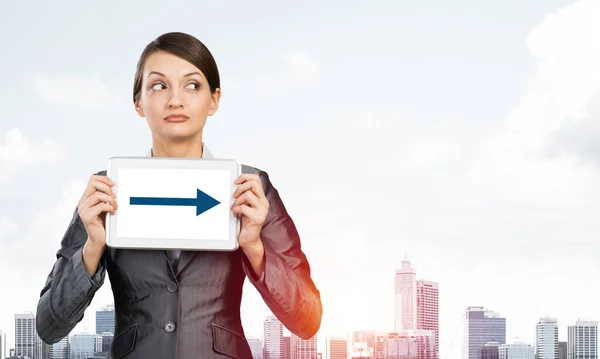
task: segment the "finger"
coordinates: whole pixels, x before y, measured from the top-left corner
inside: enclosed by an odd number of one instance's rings
[[[111,204],[103,202],[101,202],[96,205],[86,209],[80,214],[83,222],[89,222],[100,216],[101,213],[105,212],[109,212],[114,215],[115,208]]]
[[[106,212],[110,212],[112,215],[116,209],[109,203],[102,202],[94,206],[89,209],[89,214],[95,217],[99,216],[101,213]]]
[[[87,199],[84,203],[83,207],[85,208],[89,208],[95,205],[100,202],[109,203],[113,206],[113,207],[118,208],[118,206],[114,197],[108,194],[101,192],[97,191],[99,192],[95,192],[90,196]]]
[[[233,208],[232,209],[233,214],[237,217],[241,214],[250,219],[256,219],[253,217],[257,217],[256,213],[256,210],[246,205],[240,205]]]
[[[246,182],[238,188],[234,194],[234,198],[240,198],[246,195],[246,194],[250,194],[255,196],[257,197],[256,192],[255,194],[253,190],[252,192],[252,184],[248,182]]]
[[[260,178],[258,174],[253,174],[243,173],[238,177],[234,183],[236,184],[240,184],[246,181],[251,180],[256,180],[260,181]]]
[[[114,185],[114,181],[111,180],[108,176],[104,175],[97,175],[95,174],[91,176],[91,179],[97,180],[105,183],[108,185]]]
[[[244,182],[236,188],[235,192],[234,190],[233,198],[237,198],[239,196],[243,193],[252,188],[252,183],[248,182]]]
[[[114,195],[111,188],[115,183],[111,181],[109,185],[108,177],[99,176],[93,176],[90,180],[86,189],[83,195],[83,198],[87,198],[92,194],[97,191],[101,191],[108,194]],[[97,179],[96,177],[101,177]]]
[[[260,198],[265,196],[261,183],[259,179],[250,179],[238,186],[233,196],[234,198],[249,190],[251,190],[256,196]]]
[[[247,204],[254,208],[259,208],[263,206],[263,204],[259,199],[253,192],[249,191],[245,192],[235,200],[232,206],[233,207],[235,207],[243,204]]]
[[[98,181],[94,181],[93,184],[95,188],[95,191],[92,192],[92,194],[95,192],[102,192],[107,194],[113,197],[115,197],[114,193],[112,189],[112,186],[107,185],[103,182]]]
[[[89,183],[102,183],[106,185],[107,186],[111,186],[111,187],[115,184],[110,178],[106,176],[96,175],[92,175],[90,178]]]

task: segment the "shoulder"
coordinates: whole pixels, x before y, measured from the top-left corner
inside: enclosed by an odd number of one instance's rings
[[[243,174],[255,174],[259,175],[260,178],[263,185],[264,186],[268,187],[272,186],[269,176],[267,172],[259,168],[252,166],[244,164],[241,164],[241,170]]]
[[[259,168],[244,164],[241,164],[241,167],[242,173],[253,174],[259,174],[259,175],[265,171],[263,171],[260,169]]]

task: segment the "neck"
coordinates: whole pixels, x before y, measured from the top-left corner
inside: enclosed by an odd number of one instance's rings
[[[203,154],[202,138],[194,138],[193,141],[189,141],[167,142],[160,138],[153,137],[152,146],[152,157],[162,157],[185,158],[202,158]]]

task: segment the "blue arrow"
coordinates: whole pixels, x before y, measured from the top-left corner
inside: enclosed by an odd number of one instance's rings
[[[147,205],[170,206],[189,206],[196,207],[196,215],[199,215],[221,203],[220,202],[197,188],[197,194],[196,198],[176,198],[154,197],[130,197],[130,205]]]

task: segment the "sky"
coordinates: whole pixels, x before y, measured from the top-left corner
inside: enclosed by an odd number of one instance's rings
[[[14,347],[14,313],[34,310],[77,201],[91,173],[105,169],[109,156],[145,154],[150,147],[150,133],[144,119],[136,116],[131,99],[136,60],[147,43],[166,31],[184,31],[201,39],[215,56],[221,73],[223,96],[218,114],[208,120],[203,139],[215,156],[235,159],[268,172],[299,230],[324,307],[318,346],[323,350],[326,336],[360,329],[393,330],[394,270],[406,255],[417,269],[417,277],[440,283],[440,358],[459,358],[462,347],[462,318],[468,305],[484,306],[506,317],[509,344],[516,337],[533,344],[536,321],[545,315],[559,319],[559,340],[566,340],[566,328],[580,318],[600,318],[596,279],[600,273],[599,171],[600,99],[600,4],[597,0],[475,1],[331,1],[324,3],[310,0],[297,3],[261,2],[90,2],[3,2],[0,6],[1,70],[4,87],[0,87],[0,273],[4,296],[0,296],[0,329],[8,333],[9,348]],[[241,318],[248,336],[262,337],[263,320],[270,312],[251,284],[245,283]],[[108,277],[75,331],[94,330],[94,311],[113,302]]]

